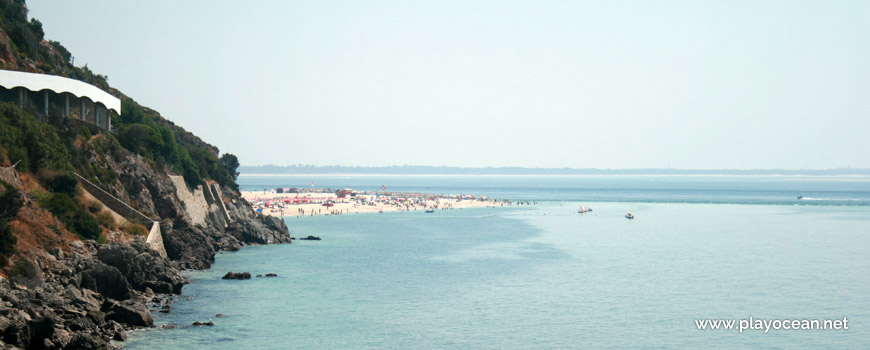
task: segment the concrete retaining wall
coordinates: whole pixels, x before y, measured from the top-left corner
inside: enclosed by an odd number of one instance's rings
[[[146,243],[149,248],[157,252],[161,256],[165,258],[168,257],[164,246],[161,229],[158,221],[154,221],[150,230],[149,234],[146,239]]]
[[[202,186],[198,186],[193,192],[189,191],[187,186],[182,176],[170,175],[170,178],[176,188],[176,193],[179,199],[183,204],[187,213],[190,217],[193,224],[205,226],[209,206],[206,200]]]

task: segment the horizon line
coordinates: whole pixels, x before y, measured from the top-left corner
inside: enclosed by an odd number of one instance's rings
[[[239,168],[258,168],[265,167],[288,168],[343,168],[366,169],[391,168],[421,168],[444,169],[483,170],[511,169],[532,170],[557,170],[564,171],[568,170],[581,171],[839,171],[848,170],[855,171],[870,172],[870,168],[850,167],[852,166],[829,168],[583,168],[561,167],[534,167],[512,166],[480,166],[476,167],[454,166],[438,165],[440,166],[426,165],[399,165],[377,166],[345,165],[284,165],[267,164],[263,165],[240,165]]]

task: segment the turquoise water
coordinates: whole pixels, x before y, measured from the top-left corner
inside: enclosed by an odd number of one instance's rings
[[[169,315],[155,314],[157,324],[178,324],[177,329],[134,332],[125,346],[132,349],[220,348],[309,349],[411,348],[416,349],[639,348],[864,348],[870,336],[870,207],[863,205],[727,204],[611,201],[589,202],[596,211],[582,215],[576,213],[579,202],[553,199],[533,206],[452,210],[428,214],[416,212],[287,218],[293,236],[319,235],[323,241],[301,241],[288,245],[248,247],[239,252],[220,254],[212,270],[190,272],[191,281]],[[697,330],[695,319],[745,319],[751,316],[757,319],[849,319],[849,330],[773,330],[769,331]],[[861,199],[868,183],[851,181],[834,191],[822,180],[819,192],[838,192],[844,198]],[[245,281],[224,281],[219,278],[228,270],[278,274],[278,278],[256,278]],[[212,318],[215,327],[192,327],[187,325]],[[629,207],[638,218],[630,221],[621,217]],[[671,188],[699,186],[672,181]],[[519,188],[515,192],[533,194],[534,190]]]

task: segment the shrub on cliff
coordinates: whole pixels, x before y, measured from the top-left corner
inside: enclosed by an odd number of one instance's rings
[[[39,203],[42,205],[66,225],[68,229],[84,239],[98,239],[102,231],[98,222],[82,208],[76,204],[74,200],[67,195],[62,193],[53,193],[45,203]]]
[[[73,174],[72,172],[62,172],[44,171],[40,173],[41,182],[46,189],[52,192],[63,193],[73,198],[76,194],[78,179]]]
[[[7,150],[7,156],[11,163],[21,162],[16,166],[17,170],[25,172],[36,172],[42,169],[71,170],[68,152],[58,135],[55,128],[38,120],[30,114],[25,112],[11,103],[0,103],[0,145]]]
[[[160,132],[148,125],[137,123],[131,125],[122,127],[118,139],[122,146],[135,153],[149,156],[153,156],[153,153],[163,147],[164,143]]]
[[[97,214],[96,219],[101,226],[105,227],[110,230],[114,230],[117,229],[117,224],[112,214],[108,211],[104,211]]]
[[[129,234],[139,236],[144,236],[148,235],[149,231],[146,227],[140,224],[134,223],[132,222],[128,222],[121,227],[121,230]]]
[[[8,256],[15,252],[15,244],[17,243],[17,239],[12,233],[10,227],[6,223],[5,219],[0,219],[0,268],[5,267],[8,263]]]
[[[24,203],[24,197],[21,192],[10,185],[0,180],[0,204],[0,219],[6,220],[14,218]]]

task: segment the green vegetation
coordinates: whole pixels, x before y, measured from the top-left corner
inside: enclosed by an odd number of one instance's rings
[[[8,263],[8,257],[15,252],[15,244],[17,243],[17,239],[12,233],[10,228],[7,224],[5,220],[0,219],[0,268],[5,267]]]
[[[102,232],[99,224],[95,218],[87,213],[86,209],[80,206],[69,196],[63,193],[55,193],[44,203],[39,203],[64,223],[68,228],[80,237],[84,239],[98,239]]]
[[[0,268],[5,267],[8,263],[8,256],[15,252],[15,245],[18,239],[12,234],[11,230],[6,221],[16,216],[24,202],[24,197],[22,193],[5,182],[0,181],[0,187],[3,191],[0,195]]]
[[[72,171],[69,161],[70,157],[64,144],[58,135],[55,128],[38,120],[11,103],[0,103],[0,146],[6,149],[8,159],[12,164],[21,161],[15,168],[20,171],[36,173],[43,169]]]

